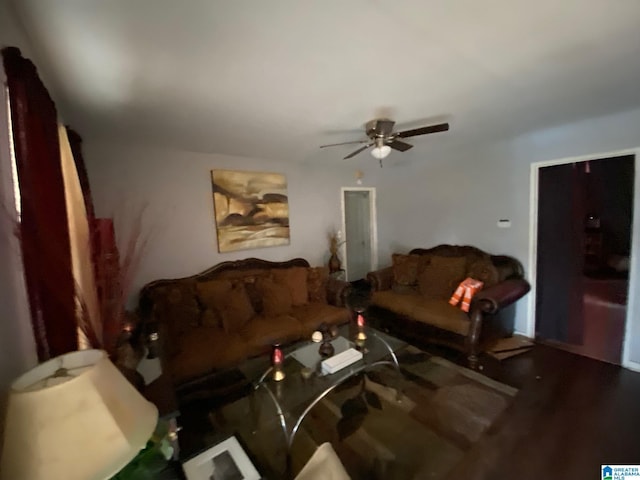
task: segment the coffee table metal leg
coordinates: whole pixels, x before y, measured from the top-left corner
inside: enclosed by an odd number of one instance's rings
[[[287,445],[289,444],[290,435],[287,428],[285,415],[276,397],[272,391],[263,384],[262,385],[271,397],[274,404],[276,408],[280,423]]]
[[[396,385],[396,401],[401,402],[403,394],[403,388],[404,378],[401,371],[397,357],[394,350],[384,338],[379,335],[375,336],[386,346],[393,361],[392,364],[398,373],[398,381]]]
[[[252,422],[252,430],[251,432],[253,436],[257,433],[257,428],[259,419],[258,416],[258,405],[256,400],[257,390],[258,386],[253,386],[250,396],[249,403],[250,414]]]

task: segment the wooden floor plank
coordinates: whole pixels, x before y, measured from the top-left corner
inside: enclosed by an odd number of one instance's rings
[[[449,480],[470,479],[475,480],[505,478],[531,479],[548,478],[584,479],[600,478],[600,465],[606,463],[640,463],[640,444],[637,440],[640,429],[640,374],[612,365],[538,344],[530,353],[498,363],[493,359],[484,359],[483,371],[496,379],[521,388],[512,405],[450,474]]]

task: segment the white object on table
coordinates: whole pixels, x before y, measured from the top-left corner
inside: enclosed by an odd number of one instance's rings
[[[321,365],[323,375],[324,374],[332,374],[362,359],[363,353],[353,348],[350,348],[323,361]]]

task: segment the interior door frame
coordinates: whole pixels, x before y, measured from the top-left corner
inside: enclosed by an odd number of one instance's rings
[[[376,187],[341,187],[341,203],[342,225],[342,230],[346,240],[346,220],[345,197],[345,193],[349,191],[364,191],[369,192],[370,226],[371,263],[372,270],[377,270],[378,266],[378,245],[377,226],[376,191]],[[343,265],[345,272],[345,278],[349,278],[346,244],[344,244],[340,247],[343,260]]]
[[[530,206],[529,251],[528,266],[531,288],[528,298],[527,319],[525,336],[535,338],[537,267],[538,207],[539,194],[538,175],[540,168],[565,164],[601,160],[623,156],[634,155],[634,174],[633,213],[631,233],[631,245],[629,278],[627,307],[625,319],[624,338],[622,348],[622,366],[631,370],[640,371],[640,362],[630,360],[630,350],[633,321],[634,317],[640,320],[640,299],[636,299],[632,292],[637,292],[640,285],[640,269],[635,264],[640,261],[640,147],[637,148],[591,154],[545,161],[535,162],[530,165]]]

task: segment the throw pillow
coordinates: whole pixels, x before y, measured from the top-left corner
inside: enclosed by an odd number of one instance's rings
[[[284,285],[276,283],[271,278],[260,278],[256,283],[256,288],[260,291],[262,295],[263,313],[268,316],[276,316],[286,314],[290,312],[292,308],[292,297],[289,289]]]
[[[259,278],[263,278],[267,276],[266,271],[264,274],[256,275],[249,275],[242,278],[247,293],[251,302],[253,308],[256,313],[259,313],[263,311],[262,298],[261,294],[256,287],[256,283]]]
[[[221,280],[211,280],[204,282],[199,282],[196,287],[198,300],[205,309],[217,310],[219,304],[224,303],[232,288],[232,283],[228,280]]]
[[[290,293],[293,305],[296,306],[303,305],[308,303],[307,274],[307,267],[291,267],[293,268],[279,269],[272,269],[271,272],[274,282],[287,287]]]
[[[196,291],[194,282],[176,282],[168,285],[156,288],[153,294],[156,307],[161,312],[160,316],[167,319],[168,323],[168,327],[171,335],[181,335],[192,327],[198,327],[200,319],[200,308],[196,296]]]
[[[419,292],[424,296],[431,298],[449,299],[458,285],[465,277],[465,273],[466,257],[451,257],[431,256],[430,261],[422,263],[420,271],[418,275],[418,282]]]
[[[422,256],[416,255],[392,254],[394,284],[405,286],[417,285],[418,268],[421,257]]]
[[[255,314],[244,286],[244,282],[239,281],[232,284],[232,287],[225,301],[217,306],[216,309],[221,319],[223,328],[228,333],[237,332],[243,328]]]
[[[493,264],[489,258],[477,260],[471,264],[467,272],[467,276],[483,282],[483,288],[487,288],[498,283],[499,277],[499,273],[497,269]]]
[[[329,276],[329,271],[328,267],[312,267],[308,269],[307,284],[309,302],[320,303],[327,304],[327,284]]]
[[[203,327],[207,327],[220,328],[222,325],[221,320],[217,312],[214,309],[208,308],[202,313],[201,320],[201,324]]]

